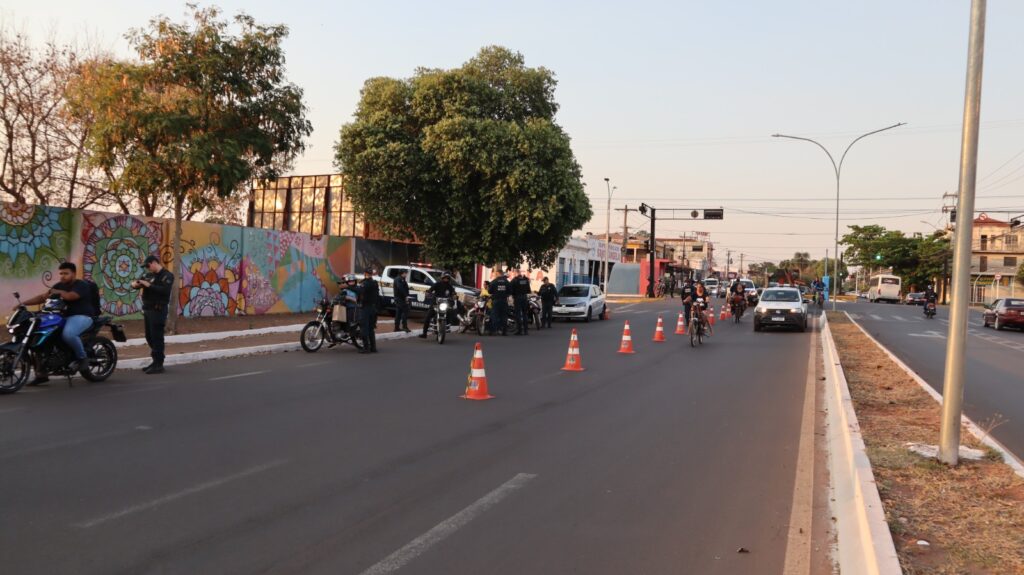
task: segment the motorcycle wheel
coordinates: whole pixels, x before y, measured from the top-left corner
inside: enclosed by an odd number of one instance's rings
[[[445,325],[441,321],[437,321],[436,337],[438,344],[443,344],[445,340],[446,336],[446,332]]]
[[[0,394],[11,394],[20,390],[28,380],[31,368],[27,357],[23,357],[20,362],[16,362],[17,355],[11,351],[0,352]]]
[[[533,322],[535,329],[539,331],[541,328],[541,322],[540,317],[538,314],[534,313],[532,314],[531,314],[533,318]]]
[[[699,330],[698,324],[695,322],[691,322],[690,333],[690,343],[691,347],[696,347],[697,339],[697,333]]]
[[[87,367],[82,369],[80,373],[87,380],[91,382],[100,382],[105,380],[115,371],[118,357],[115,345],[108,339],[101,336],[97,336],[92,340],[91,347],[92,357],[90,357]]]
[[[310,353],[317,352],[324,344],[326,337],[322,324],[315,321],[311,321],[304,326],[300,335],[300,343],[303,350]]]
[[[482,315],[478,315],[475,319],[474,323],[476,331],[477,331],[478,335],[484,335],[485,331],[485,319]]]

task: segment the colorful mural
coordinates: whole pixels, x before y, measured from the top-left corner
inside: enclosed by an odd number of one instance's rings
[[[335,294],[340,276],[353,271],[354,247],[353,238],[326,236],[183,221],[180,257],[172,258],[173,223],[166,220],[125,215],[0,203],[0,278],[4,292],[20,291],[24,295],[37,295],[55,281],[57,265],[63,261],[79,262],[82,276],[98,283],[104,313],[122,317],[141,313],[139,293],[128,285],[143,274],[142,261],[151,254],[160,256],[166,265],[181,276],[176,298],[180,315],[187,317],[299,312],[311,311],[324,293]],[[0,304],[9,310],[15,300],[9,293],[0,293]]]
[[[141,313],[141,300],[139,291],[130,287],[130,283],[144,274],[142,262],[149,255],[160,255],[163,242],[163,226],[159,220],[149,220],[128,215],[116,215],[94,212],[83,212],[81,239],[83,249],[82,262],[82,277],[93,280],[99,287],[102,312],[117,316],[125,316]]]

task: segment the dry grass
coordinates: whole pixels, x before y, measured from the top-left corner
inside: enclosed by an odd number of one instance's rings
[[[829,313],[829,322],[841,359],[889,524],[904,572],[910,574],[1024,574],[1024,481],[1005,465],[997,453],[988,449],[964,428],[963,444],[990,452],[983,461],[963,462],[955,469],[914,454],[905,447],[908,442],[936,444],[939,436],[940,406],[894,363],[843,314]],[[929,541],[930,547],[920,547],[917,540]]]

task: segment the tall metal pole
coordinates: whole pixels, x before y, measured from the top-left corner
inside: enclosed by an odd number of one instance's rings
[[[944,378],[942,415],[940,433],[939,460],[950,465],[958,464],[963,396],[964,357],[967,331],[972,229],[975,195],[985,28],[986,0],[972,0],[961,147],[960,170],[957,210],[960,216],[955,239],[951,305]]]
[[[833,278],[832,283],[837,283],[835,280],[838,275],[838,245],[839,223],[839,207],[840,189],[841,169],[846,156],[852,146],[862,139],[868,136],[904,125],[906,124],[902,122],[863,134],[854,139],[845,149],[838,164],[837,164],[829,151],[821,144],[813,139],[802,137],[780,134],[773,134],[773,137],[777,137],[807,141],[816,145],[824,151],[833,165],[836,181],[836,212],[834,246],[834,254],[835,258]],[[836,300],[833,296],[832,303],[832,310],[836,311]],[[838,286],[833,293],[838,295]]]
[[[654,283],[655,277],[656,241],[656,209],[652,207],[650,209],[651,214],[650,219],[651,224],[650,229],[650,237],[649,274],[648,296],[652,298],[655,296]]]
[[[608,260],[609,254],[610,232],[611,193],[612,195],[612,191],[610,184],[609,178],[604,178],[608,192],[606,223],[605,249],[603,265],[603,272],[602,291],[607,291],[608,273]]]

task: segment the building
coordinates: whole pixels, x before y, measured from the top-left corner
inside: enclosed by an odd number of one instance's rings
[[[974,218],[972,232],[971,276],[971,286],[972,302],[981,302],[988,303],[1000,297],[1017,296],[1024,296],[1024,286],[1016,277],[1021,265],[1024,264],[1024,228],[1017,219],[1012,223],[992,218],[984,213]]]

